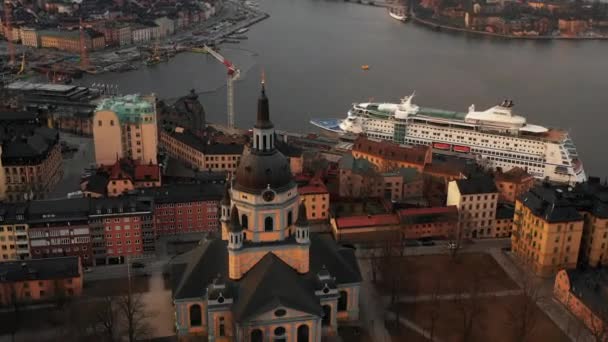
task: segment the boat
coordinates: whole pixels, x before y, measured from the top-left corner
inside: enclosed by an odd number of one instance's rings
[[[236,34],[241,34],[245,33],[249,31],[249,28],[245,27],[246,28],[242,28],[234,32]]]
[[[389,15],[393,18],[400,21],[405,22],[409,19],[406,9],[403,7],[392,7],[388,9]]]
[[[369,70],[369,65],[363,65],[362,64],[361,69],[366,71]]]
[[[514,167],[525,169],[536,178],[563,183],[582,182],[586,180],[586,175],[575,146],[567,131],[528,123],[526,118],[515,113],[512,100],[504,100],[499,104],[479,112],[473,104],[465,111],[455,111],[419,106],[413,103],[414,94],[403,98],[399,103],[378,103],[370,102],[353,104],[345,119],[312,119],[310,123],[329,133],[341,136],[356,134],[366,134],[369,138],[390,141],[400,144],[413,145],[427,145],[433,148],[434,153],[455,155],[473,158],[481,165],[489,169],[502,168],[505,172]]]

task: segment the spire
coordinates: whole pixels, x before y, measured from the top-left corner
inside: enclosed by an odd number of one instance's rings
[[[242,226],[239,221],[239,215],[238,210],[236,206],[233,206],[231,211],[231,215],[229,225],[229,230],[232,232],[238,232],[242,231]]]
[[[269,102],[265,92],[265,78],[266,77],[262,76],[261,87],[261,94],[258,100],[258,105],[257,118],[255,128],[263,129],[272,128],[273,125],[269,118]]]
[[[302,227],[306,227],[308,224],[306,212],[306,208],[304,203],[302,202],[301,202],[298,209],[298,216],[296,222],[296,226]]]
[[[221,205],[230,205],[231,198],[230,193],[230,182],[227,182],[225,188],[224,194],[222,199],[221,201]]]

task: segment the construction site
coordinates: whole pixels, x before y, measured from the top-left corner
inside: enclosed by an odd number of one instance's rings
[[[236,44],[247,38],[244,34],[249,26],[268,17],[267,13],[261,12],[253,2],[246,3],[229,1],[222,4],[221,9],[212,17],[195,26],[166,37],[152,41],[99,49],[91,29],[81,17],[77,29],[65,33],[74,43],[62,49],[34,48],[20,44],[12,39],[0,43],[0,85],[6,85],[18,80],[28,80],[36,82],[47,82],[55,84],[68,84],[86,74],[97,74],[109,72],[124,72],[157,65],[166,62],[177,54],[185,52],[206,53],[219,50],[221,44]],[[12,27],[12,7],[5,1],[2,20],[2,28],[6,36],[12,37],[16,28]],[[230,78],[239,78],[236,68]]]

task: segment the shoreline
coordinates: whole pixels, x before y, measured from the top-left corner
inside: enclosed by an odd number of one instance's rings
[[[543,41],[552,40],[608,40],[608,36],[586,37],[551,36],[519,36],[480,31],[440,24],[436,23],[432,21],[419,18],[412,11],[411,14],[412,21],[417,24],[437,30],[444,30],[452,32],[475,34],[481,36],[488,36],[494,38],[517,40],[541,40]]]

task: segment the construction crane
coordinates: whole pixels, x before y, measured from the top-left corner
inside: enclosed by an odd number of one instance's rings
[[[89,61],[87,53],[86,42],[84,30],[84,27],[82,18],[81,17],[79,22],[80,44],[80,63],[81,69],[86,72],[89,68]]]
[[[9,60],[9,65],[11,66],[15,65],[16,60],[15,59],[15,49],[13,41],[13,36],[11,20],[12,21],[11,15],[12,11],[12,6],[9,1],[5,0],[4,1],[5,25],[6,27],[4,32],[6,36],[8,44]]]
[[[227,104],[228,126],[230,129],[235,127],[234,100],[234,82],[240,78],[240,70],[233,64],[216,51],[212,49],[206,45],[204,45],[204,50],[211,55],[225,66],[227,70]]]

